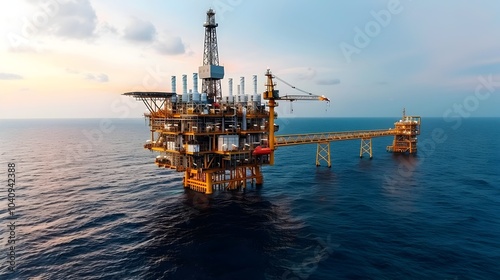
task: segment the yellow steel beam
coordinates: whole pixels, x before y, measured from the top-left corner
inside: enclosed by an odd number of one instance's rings
[[[349,140],[358,139],[365,139],[377,137],[393,136],[393,135],[397,134],[397,130],[390,129],[388,130],[365,130],[357,131],[335,132],[318,133],[302,134],[280,135],[275,137],[274,145],[277,147],[282,146],[286,146],[306,144],[321,143],[337,141]]]
[[[267,79],[266,86],[266,90],[264,93],[263,97],[265,100],[269,100],[268,104],[269,110],[268,133],[268,144],[271,151],[270,155],[270,159],[269,161],[270,165],[274,165],[275,138],[274,129],[275,109],[278,105],[275,100],[275,97],[279,99],[279,95],[277,95],[277,91],[274,90],[273,76],[268,68],[266,75]]]

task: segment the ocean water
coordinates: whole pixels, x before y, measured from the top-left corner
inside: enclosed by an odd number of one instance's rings
[[[244,191],[215,193],[209,197],[182,188],[182,174],[156,167],[153,162],[156,155],[141,147],[150,134],[144,119],[28,120],[0,120],[0,177],[3,183],[0,198],[0,279],[451,279],[500,279],[500,118],[470,118],[455,126],[438,118],[423,118],[418,156],[396,155],[385,152],[385,147],[393,140],[389,137],[373,139],[374,159],[359,158],[359,141],[332,142],[332,168],[314,166],[316,145],[309,145],[279,148],[276,154],[276,165],[263,168],[264,184],[262,188],[249,187]],[[388,128],[399,118],[358,118],[312,119],[290,118],[279,120],[281,134],[293,133]],[[7,192],[8,162],[15,163],[15,208],[13,216],[9,216]],[[9,271],[9,224],[15,220],[15,272]]]

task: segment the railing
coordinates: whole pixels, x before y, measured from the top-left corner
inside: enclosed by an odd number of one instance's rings
[[[372,138],[377,137],[392,136],[397,134],[397,130],[390,129],[388,130],[371,130],[351,131],[341,132],[319,133],[302,134],[280,135],[275,136],[275,146],[286,146],[303,144],[314,143],[320,143],[337,141],[357,139]]]

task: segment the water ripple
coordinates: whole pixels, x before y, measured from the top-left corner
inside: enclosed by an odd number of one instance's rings
[[[357,158],[360,143],[342,142],[332,144],[333,165],[331,169],[314,166],[314,145],[278,149],[275,167],[263,167],[266,182],[262,188],[250,187],[243,192],[218,192],[208,197],[182,188],[182,174],[154,167],[154,155],[140,148],[149,133],[142,120],[114,120],[115,132],[104,136],[102,145],[92,145],[88,152],[73,149],[82,143],[82,131],[97,128],[99,120],[0,121],[0,162],[4,167],[7,161],[15,160],[19,185],[16,191],[16,222],[19,239],[17,273],[8,272],[6,265],[0,268],[0,279],[359,279],[500,279],[498,264],[500,260],[500,189],[498,173],[499,157],[499,131],[493,131],[485,137],[471,137],[480,128],[496,127],[497,119],[470,119],[458,130],[447,130],[449,137],[445,145],[437,145],[434,153],[410,157],[385,153],[386,138],[374,140],[375,159],[371,160]],[[347,130],[367,124],[366,129],[384,127],[392,119],[335,119],[315,120],[292,118],[285,128],[299,134],[308,130],[323,131],[326,126]],[[428,119],[420,139],[431,139],[432,128],[447,128],[440,119]],[[409,162],[414,170],[399,176],[401,165]],[[1,212],[0,219],[6,225],[7,213]],[[0,239],[6,244],[6,232]]]

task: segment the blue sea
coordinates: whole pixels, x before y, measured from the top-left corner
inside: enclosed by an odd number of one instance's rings
[[[418,156],[387,154],[386,147],[393,140],[389,137],[373,139],[374,159],[359,158],[360,141],[332,142],[332,168],[315,166],[316,145],[281,147],[276,151],[276,165],[263,167],[264,185],[259,188],[250,186],[244,191],[216,192],[208,197],[182,188],[182,173],[157,168],[153,163],[156,155],[141,147],[150,134],[145,119],[80,119],[0,120],[0,179],[3,183],[0,198],[0,279],[334,279],[500,279],[500,118],[467,118],[458,123],[449,123],[440,118],[423,118]],[[281,134],[390,128],[399,117],[389,118],[294,118],[278,119]],[[15,163],[15,210],[8,214],[8,162]],[[15,248],[9,248],[8,238],[12,233],[8,225],[15,221]],[[13,251],[15,255],[15,272],[9,270],[9,256]]]

